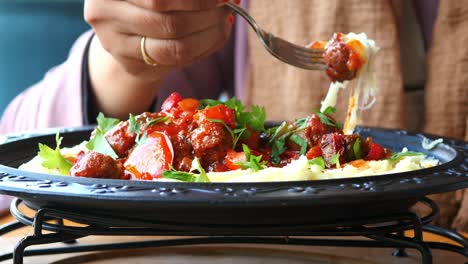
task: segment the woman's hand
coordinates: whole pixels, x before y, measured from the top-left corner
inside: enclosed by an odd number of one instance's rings
[[[129,112],[135,113],[145,111],[157,95],[157,85],[169,71],[195,62],[211,54],[224,45],[228,38],[233,24],[233,18],[229,10],[220,6],[226,1],[218,0],[130,0],[126,1],[112,0],[87,0],[85,4],[85,19],[93,27],[97,37],[92,41],[89,59],[89,66],[91,81],[97,101],[98,110],[102,111],[109,115],[121,117],[127,117]],[[148,56],[158,65],[152,66],[145,63],[140,45],[142,37],[146,37],[144,49]]]

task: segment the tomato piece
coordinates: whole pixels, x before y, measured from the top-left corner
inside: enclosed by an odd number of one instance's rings
[[[194,112],[198,109],[199,103],[199,101],[195,99],[191,98],[187,98],[182,100],[178,103],[178,107],[183,111],[186,112]]]
[[[198,112],[197,117],[203,119],[212,119],[219,120],[223,121],[226,125],[233,129],[235,128],[235,111],[232,109],[221,104],[212,107],[203,109]]]
[[[161,107],[161,111],[167,113],[169,113],[171,109],[175,108],[182,99],[182,98],[179,93],[175,92],[173,92],[163,103]]]
[[[372,142],[370,146],[370,148],[369,152],[365,158],[365,160],[379,160],[383,158],[384,156],[384,148],[380,145]]]
[[[237,163],[246,161],[245,153],[243,152],[237,152],[233,150],[228,150],[226,155],[225,158],[225,163],[226,165],[229,170],[235,170],[240,168],[240,164],[239,166]]]
[[[152,180],[161,177],[161,174],[166,170],[168,170],[173,161],[174,153],[172,145],[170,140],[166,134],[157,131],[148,135],[146,142],[135,147],[130,154],[124,164],[125,169],[129,172],[134,175],[136,179],[145,180]]]
[[[322,151],[320,145],[316,145],[308,150],[306,154],[307,159],[309,160],[322,156]]]

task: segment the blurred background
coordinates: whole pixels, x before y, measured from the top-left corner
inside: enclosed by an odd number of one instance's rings
[[[83,21],[83,0],[0,0],[0,113],[2,113],[7,105],[18,93],[40,80],[48,69],[63,62],[66,58],[71,45],[78,36],[90,27]]]

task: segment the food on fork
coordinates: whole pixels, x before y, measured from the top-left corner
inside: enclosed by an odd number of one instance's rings
[[[373,61],[375,56],[379,49],[374,40],[368,38],[365,33],[356,34],[354,33],[345,34],[341,33],[335,33],[330,41],[326,42],[316,42],[311,44],[312,48],[324,47],[324,60],[328,67],[327,74],[332,81],[330,85],[328,93],[322,102],[321,111],[329,107],[335,107],[339,90],[344,89],[352,82],[346,119],[343,130],[345,134],[352,134],[359,121],[359,110],[364,110],[370,108],[375,102],[375,98],[378,88],[376,84],[375,75],[373,68]]]

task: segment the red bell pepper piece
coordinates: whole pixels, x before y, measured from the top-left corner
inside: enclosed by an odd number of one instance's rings
[[[381,160],[384,156],[384,148],[380,145],[372,142],[370,145],[370,149],[366,157],[365,156],[365,160]]]

